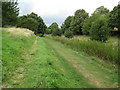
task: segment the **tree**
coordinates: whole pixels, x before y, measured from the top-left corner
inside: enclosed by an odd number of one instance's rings
[[[33,12],[30,14],[28,14],[28,17],[32,18],[38,22],[38,27],[35,32],[37,34],[44,34],[47,27],[44,22],[42,18]]]
[[[24,16],[19,17],[19,22],[17,26],[19,27],[26,28],[27,28],[33,31],[36,31],[38,27],[38,22],[32,18],[30,17],[28,17],[24,15]]]
[[[96,14],[93,15],[88,18],[87,17],[83,23],[82,32],[84,35],[89,35],[92,24],[92,23],[96,21],[98,17],[99,19],[100,15]]]
[[[43,36],[47,27],[46,26],[41,17],[36,14],[32,12],[31,14],[25,15],[22,16],[18,18],[19,21],[17,26],[20,27],[27,28],[33,31],[34,31],[35,34],[41,34],[41,36]]]
[[[19,8],[17,7],[18,5],[17,1],[13,0],[8,1],[2,2],[2,24],[3,28],[5,26],[15,26],[17,22],[17,18],[19,14]]]
[[[93,14],[106,15],[109,13],[109,9],[108,9],[103,6],[98,7],[96,10],[95,10]]]
[[[107,19],[104,17],[102,16],[94,22],[92,24],[90,32],[91,39],[94,40],[105,42],[108,38],[109,34],[109,30],[110,31],[108,26]]]
[[[62,25],[61,28],[62,33],[65,34],[63,33],[67,30],[69,30],[71,21],[72,21],[73,16],[68,16]]]
[[[74,17],[72,19],[70,26],[70,30],[72,30],[74,34],[81,35],[82,33],[82,27],[84,20],[88,17],[88,13],[84,10],[82,9],[80,9],[76,11]]]
[[[53,36],[60,36],[61,34],[61,32],[59,28],[57,23],[56,22],[52,23],[49,27],[49,28],[51,31]]]
[[[24,15],[19,17],[18,16],[18,20],[17,27],[20,27],[27,28],[27,23],[26,25],[25,21],[27,18],[28,17]]]
[[[50,26],[46,29],[46,34],[51,34],[52,32],[52,30]]]
[[[89,35],[89,32],[92,24],[91,21],[91,17],[87,19],[86,19],[83,24],[82,31],[83,34],[85,35]]]
[[[109,16],[108,18],[109,13],[109,9],[108,9],[103,6],[101,6],[97,8],[92,15],[93,16],[88,17],[90,18],[85,19],[84,24],[83,22],[82,32],[83,34],[88,35],[89,35],[91,29],[92,23],[93,23],[100,17],[105,17],[106,19],[107,24],[108,22],[108,20]]]
[[[119,29],[120,29],[120,5],[117,5],[117,7],[116,5],[110,13],[109,18],[110,18],[109,21],[109,26],[113,29],[115,27]]]

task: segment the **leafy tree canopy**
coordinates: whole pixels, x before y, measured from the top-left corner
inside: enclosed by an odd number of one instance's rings
[[[109,13],[109,9],[108,9],[103,6],[98,7],[96,10],[95,10],[93,14],[106,15]]]
[[[44,34],[47,27],[44,22],[42,18],[36,14],[32,12],[31,14],[26,15],[19,17],[19,21],[17,26],[20,27],[27,28],[34,31],[36,35],[37,34]]]
[[[120,29],[120,5],[117,5],[117,7],[116,5],[110,13],[109,18],[109,26],[113,29],[115,27],[119,29]]]
[[[109,13],[109,9],[108,9],[103,6],[101,6],[97,8],[92,15],[93,16],[91,16],[84,21],[82,29],[83,34],[88,35],[89,35],[91,29],[92,23],[93,23],[98,19],[103,16],[105,19],[106,17],[106,22],[108,23],[109,16],[108,18]]]
[[[73,16],[68,16],[64,22],[61,27],[62,33],[63,33],[70,28],[70,24],[72,20]]]
[[[89,35],[92,24],[93,23],[100,17],[102,16],[98,14],[95,14],[93,15],[88,18],[87,17],[83,23],[82,32],[82,33],[86,35]]]
[[[78,34],[76,35],[82,34],[82,27],[84,20],[88,17],[88,13],[83,9],[80,9],[76,11],[74,17],[72,19],[70,26],[70,30],[72,30],[74,34]]]
[[[17,18],[19,14],[19,10],[17,1],[15,0],[8,0],[10,1],[6,0],[3,2],[2,3],[2,24],[3,28],[5,26],[15,26],[17,22]]]
[[[94,40],[105,42],[108,38],[110,29],[109,29],[108,25],[107,20],[104,16],[100,16],[102,17],[98,17],[100,18],[98,19],[94,22],[92,24],[90,32],[91,39]]]
[[[19,27],[26,28],[27,28],[33,31],[36,31],[38,27],[38,23],[35,19],[28,17],[24,15],[24,16],[19,17],[18,20],[19,21],[17,26]]]
[[[60,36],[61,34],[61,32],[59,28],[57,23],[55,22],[51,24],[48,28],[54,37],[55,36]]]

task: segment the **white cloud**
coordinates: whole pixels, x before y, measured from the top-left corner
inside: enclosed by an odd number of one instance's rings
[[[32,7],[29,2],[20,2],[19,4],[20,12],[19,10],[20,15],[25,15],[31,12],[32,8]]]
[[[19,0],[20,6],[19,4],[21,10],[20,15],[22,15],[28,13],[34,12],[43,17],[50,17],[48,16],[52,17],[53,16],[64,17],[64,20],[67,16],[72,15],[73,15],[76,10],[79,9],[84,9],[91,14],[92,13],[94,12],[96,8],[103,5],[104,6],[110,10],[112,10],[114,6],[116,6],[118,4],[119,0]],[[25,4],[21,5],[23,3],[27,3],[29,4]],[[62,19],[61,21],[63,21]]]

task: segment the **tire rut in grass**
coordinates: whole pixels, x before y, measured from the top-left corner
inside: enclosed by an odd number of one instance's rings
[[[62,71],[64,75],[64,73],[74,74],[72,75],[74,76],[68,78],[74,78],[75,81],[78,81],[76,82],[83,85],[81,87],[87,88],[90,87],[95,87],[95,85],[90,83],[87,81],[89,79],[84,78],[82,74],[78,73],[78,69],[77,71],[73,64],[75,63],[73,62],[71,62],[71,59],[73,59],[73,57],[71,58],[71,56],[65,56],[68,54],[64,53],[65,52],[60,49],[53,46],[57,46],[56,43],[52,42],[51,43],[51,39],[50,41],[46,39],[44,39],[47,45],[49,45],[49,47],[53,48],[53,50],[56,54],[57,56],[55,57],[60,58],[57,60],[54,56],[54,60],[57,62],[59,62],[58,66],[57,64],[58,69]],[[69,59],[70,61],[67,60]],[[61,60],[59,59],[61,58]],[[54,44],[56,45],[53,45]],[[59,45],[58,46],[59,48]],[[66,65],[68,66],[65,66]]]
[[[81,74],[86,78],[89,80],[87,82],[91,83],[91,84],[96,86],[99,88],[103,87],[101,88],[112,87],[116,87],[114,86],[110,86],[109,83],[105,84],[105,82],[98,78],[87,70],[86,68],[81,65],[78,64],[81,62],[82,64],[84,60],[82,60],[80,61],[80,59],[78,63],[78,60],[75,59],[77,58],[69,54],[69,52],[66,52],[67,50],[67,48],[66,51],[65,50],[65,49],[62,48],[58,45],[54,45],[55,43],[53,45],[53,41],[51,39],[50,41],[46,39],[45,39],[48,44],[53,48],[57,51],[56,52],[64,58],[66,59],[64,60],[67,60],[71,65],[73,67],[79,72],[81,73],[79,74]]]

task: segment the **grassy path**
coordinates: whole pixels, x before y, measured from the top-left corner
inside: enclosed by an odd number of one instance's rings
[[[57,53],[72,65],[70,66],[73,67],[77,70],[75,71],[77,71],[86,78],[88,79],[88,80],[84,82],[88,82],[93,85],[94,85],[99,88],[101,88],[101,87],[103,88],[110,87],[108,88],[117,87],[117,81],[118,83],[117,79],[118,80],[116,71],[114,69],[110,68],[111,66],[104,62],[97,62],[101,60],[98,60],[97,57],[95,61],[95,59],[93,60],[90,59],[92,58],[86,57],[77,53],[74,53],[76,52],[72,50],[57,42],[51,40],[45,39],[46,41],[49,45],[50,46],[52,46],[56,52]],[[104,67],[104,65],[106,65],[109,67]]]
[[[112,68],[112,66],[100,61],[101,60],[97,60],[97,58],[92,59],[94,58],[83,56],[83,55],[78,53],[67,47],[58,42],[45,38],[36,37],[35,42],[34,40],[33,46],[29,49],[28,53],[22,55],[27,60],[21,66],[17,68],[13,75],[9,80],[4,87],[23,88],[116,88],[117,86],[118,79],[117,75],[117,71]],[[108,65],[107,66],[107,67],[104,66]]]
[[[34,41],[38,43],[36,44],[33,44],[33,48],[26,57],[27,57],[28,61],[21,67],[19,67],[15,76],[12,76],[15,78],[11,78],[11,87],[18,87],[22,88],[26,87],[33,88],[39,88],[43,87],[52,88],[64,88],[64,87],[68,88],[72,87],[76,88],[80,88],[95,87],[95,86],[84,81],[88,81],[81,75],[72,67],[71,66],[66,60],[57,54],[53,48],[47,43],[45,39],[39,38],[37,42],[36,40]],[[38,49],[33,49],[36,48],[36,46],[37,44],[37,48]],[[32,57],[30,56],[28,55],[32,55]]]

